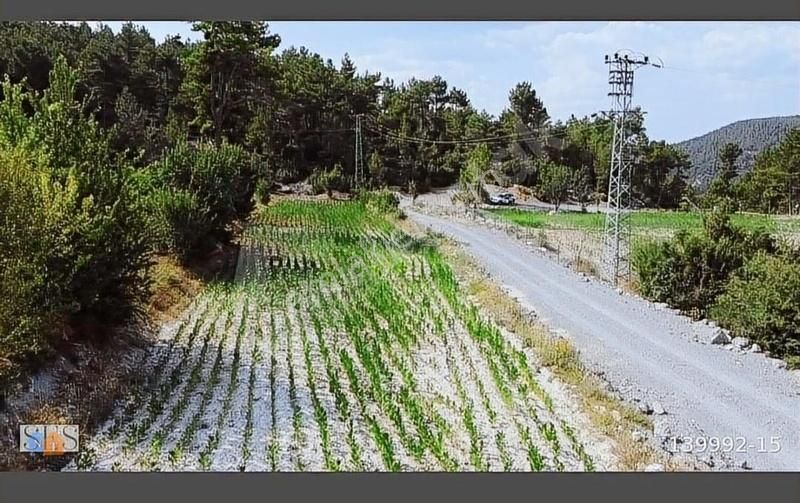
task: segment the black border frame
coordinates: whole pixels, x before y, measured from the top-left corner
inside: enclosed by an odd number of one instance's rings
[[[478,502],[513,501],[552,501],[556,502],[593,501],[668,503],[697,501],[795,503],[800,502],[800,473],[571,473],[516,473],[498,474],[476,473],[408,473],[404,474],[352,473],[329,474],[311,473],[276,473],[272,474],[240,473],[225,474],[221,473],[20,473],[0,474],[0,502],[47,501],[113,502],[172,501],[211,502],[236,501],[247,495],[247,500],[300,502],[311,501],[330,501],[400,503],[437,501]]]
[[[664,0],[660,1],[626,0],[559,0],[553,1],[531,0],[406,0],[395,2],[368,0],[297,0],[284,2],[248,0],[175,0],[168,2],[161,0],[116,1],[109,0],[0,0],[0,20],[70,20],[87,19],[124,20],[129,19],[141,21],[203,19],[230,20],[237,19],[298,20],[572,20],[800,20],[800,0]]]

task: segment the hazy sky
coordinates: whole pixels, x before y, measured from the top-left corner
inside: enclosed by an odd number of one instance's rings
[[[368,69],[402,82],[412,76],[426,78],[439,74],[451,85],[465,90],[476,107],[497,115],[506,104],[509,88],[523,79],[532,83],[554,119],[566,119],[572,114],[581,116],[611,107],[607,93],[607,69],[602,56],[625,48],[663,59],[665,69],[645,68],[636,71],[633,102],[647,110],[646,125],[650,138],[677,141],[694,137],[731,122],[748,118],[800,114],[800,22],[411,22],[273,22],[269,27],[282,38],[281,48],[304,46],[337,64],[347,51],[360,71]],[[181,22],[142,22],[158,41],[170,33],[197,39],[189,24]],[[108,22],[116,30],[122,24]]]

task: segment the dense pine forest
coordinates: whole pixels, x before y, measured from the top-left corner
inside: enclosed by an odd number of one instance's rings
[[[91,118],[106,135],[116,162],[135,167],[146,166],[163,157],[164,150],[184,141],[239,145],[258,161],[260,176],[280,181],[295,181],[337,169],[342,178],[336,181],[345,188],[354,170],[354,116],[365,115],[365,150],[371,184],[408,187],[410,183],[419,190],[455,183],[469,151],[483,140],[492,148],[492,159],[502,167],[502,172],[517,181],[535,185],[538,159],[547,159],[581,173],[588,190],[603,192],[607,178],[608,152],[612,131],[609,119],[602,117],[553,122],[531,83],[522,82],[509,92],[509,105],[497,118],[475,109],[466,93],[439,77],[398,83],[358,68],[346,53],[338,64],[303,48],[281,48],[279,34],[271,33],[266,23],[238,22],[202,22],[193,25],[200,41],[186,42],[175,36],[157,43],[144,28],[128,23],[116,34],[109,27],[54,23],[8,23],[1,25],[0,71],[31,92],[41,93],[49,89],[52,69],[61,56],[76,77],[74,98],[84,116]],[[675,196],[651,189],[671,171],[686,169],[686,160],[668,146],[647,140],[641,116],[634,126],[642,160],[653,180],[642,178],[637,185],[640,198],[666,206],[675,205]]]
[[[742,155],[737,159],[736,166],[737,173],[747,173],[752,169],[756,159],[761,152],[780,143],[792,129],[800,126],[800,116],[787,116],[752,119],[735,122],[695,138],[681,142],[676,145],[688,154],[692,165],[688,175],[688,180],[690,184],[700,188],[705,188],[715,177],[720,166],[719,157],[720,150],[726,143],[735,143],[742,148]]]

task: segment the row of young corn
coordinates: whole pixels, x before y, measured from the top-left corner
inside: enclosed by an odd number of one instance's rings
[[[145,382],[91,443],[89,453],[73,468],[107,470],[309,470],[317,471],[428,470],[590,470],[595,467],[566,419],[558,416],[550,398],[537,382],[534,361],[467,300],[436,249],[399,231],[389,220],[358,203],[283,202],[269,207],[256,216],[245,234],[234,284],[214,285],[196,301],[183,320],[152,353]]]

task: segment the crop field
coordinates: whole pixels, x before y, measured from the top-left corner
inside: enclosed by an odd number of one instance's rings
[[[489,210],[490,213],[508,221],[525,227],[551,229],[570,229],[594,231],[603,231],[605,214],[600,213],[586,213],[568,212],[551,215],[545,212],[503,208]],[[702,227],[702,214],[697,212],[657,211],[638,211],[631,214],[630,221],[633,232],[646,233],[696,229]],[[795,218],[753,214],[735,214],[731,217],[734,224],[750,229],[761,228],[771,232],[786,233],[800,233],[800,219]]]
[[[398,471],[402,470],[489,471],[593,470],[597,462],[586,452],[573,418],[563,414],[538,379],[535,356],[513,335],[500,330],[463,295],[450,268],[434,247],[399,230],[390,219],[357,202],[287,201],[271,205],[256,215],[245,233],[235,283],[214,285],[196,300],[176,326],[166,328],[147,365],[148,385],[122,405],[89,444],[84,454],[69,468],[83,470]]]

